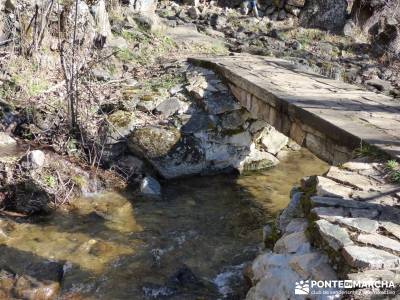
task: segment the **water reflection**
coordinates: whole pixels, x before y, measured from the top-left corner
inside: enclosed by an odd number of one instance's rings
[[[163,200],[141,199],[128,192],[124,194],[109,193],[96,197],[75,200],[70,213],[60,211],[48,217],[40,218],[29,224],[3,220],[4,235],[0,240],[7,248],[0,249],[0,259],[11,266],[28,266],[29,253],[35,257],[59,261],[65,264],[65,271],[62,283],[62,294],[78,294],[84,299],[136,299],[166,297],[170,299],[216,299],[226,297],[230,299],[241,299],[246,291],[241,274],[243,264],[255,257],[260,246],[262,225],[271,220],[278,210],[287,205],[290,188],[304,176],[324,172],[328,167],[305,150],[292,154],[274,169],[238,177],[226,175],[210,177],[197,177],[169,182],[163,186]],[[12,251],[23,253],[26,261],[16,254],[13,260]]]

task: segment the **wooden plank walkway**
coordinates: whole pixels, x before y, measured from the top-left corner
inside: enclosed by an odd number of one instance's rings
[[[326,78],[316,74],[305,72],[292,63],[284,60],[274,58],[249,55],[237,55],[218,57],[192,58],[188,60],[197,65],[213,69],[225,78],[229,82],[276,108],[281,113],[288,113],[292,119],[293,115],[306,125],[311,126],[334,140],[347,139],[352,140],[345,143],[347,147],[351,145],[354,150],[354,145],[359,145],[363,142],[377,147],[396,159],[400,159],[400,101],[384,95],[371,92],[357,86]]]

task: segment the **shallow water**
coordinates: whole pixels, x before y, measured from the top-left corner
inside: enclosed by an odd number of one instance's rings
[[[1,237],[0,261],[16,272],[23,272],[32,261],[48,260],[61,261],[64,265],[64,276],[62,282],[62,295],[80,295],[82,299],[145,299],[150,298],[187,299],[242,299],[246,291],[246,285],[241,274],[245,263],[253,259],[261,247],[262,225],[271,221],[278,211],[286,206],[290,190],[303,176],[323,173],[328,166],[303,149],[292,153],[275,168],[238,177],[227,175],[208,177],[197,177],[169,182],[163,186],[163,200],[141,199],[128,192],[122,194],[108,193],[93,197],[77,199],[74,203],[72,212],[58,212],[30,223],[10,222],[5,235]]]

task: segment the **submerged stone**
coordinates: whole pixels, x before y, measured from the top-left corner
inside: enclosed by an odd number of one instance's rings
[[[140,192],[142,195],[156,197],[161,197],[161,187],[157,180],[152,177],[148,176],[143,179],[140,185]]]
[[[289,140],[286,136],[277,131],[274,127],[270,126],[268,126],[262,132],[260,137],[260,141],[263,147],[265,147],[266,151],[267,151],[275,155],[285,146],[286,146]]]

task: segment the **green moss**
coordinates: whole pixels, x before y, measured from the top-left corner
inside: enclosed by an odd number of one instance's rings
[[[140,98],[140,100],[145,101],[150,101],[154,100],[154,95],[150,94],[145,94],[147,95],[142,95]]]
[[[177,85],[185,82],[184,78],[182,74],[166,74],[156,78],[152,78],[142,82],[140,85],[143,91],[146,92],[151,92],[149,91],[158,92],[168,90]]]
[[[53,176],[51,175],[48,175],[44,176],[43,180],[46,186],[51,187],[49,188],[53,188],[55,187],[57,183],[57,179]]]
[[[86,178],[84,176],[76,175],[77,176],[73,176],[71,179],[75,185],[79,187],[80,188],[82,188],[86,186],[87,182]]]
[[[133,114],[129,112],[123,111],[118,111],[112,114],[108,117],[108,121],[115,126],[120,127],[124,127],[129,125],[132,120],[133,116]]]
[[[265,247],[268,249],[272,249],[281,236],[279,233],[279,231],[276,224],[274,223],[272,224],[270,224],[272,231],[270,235],[265,238],[264,243]]]
[[[396,183],[400,183],[400,168],[399,163],[395,160],[388,160],[385,165],[385,168],[388,172],[389,177],[392,182]]]
[[[117,53],[116,57],[124,62],[129,62],[134,63],[138,65],[146,66],[152,63],[159,57],[172,50],[176,48],[176,44],[170,37],[166,36],[164,32],[150,32],[144,27],[139,25],[135,30],[123,30],[120,35],[127,41],[130,46],[136,50],[132,51],[127,49],[125,50],[121,50]]]
[[[133,60],[134,60],[135,56],[129,49],[122,49],[118,51],[116,55],[117,58],[124,62],[129,62]]]

